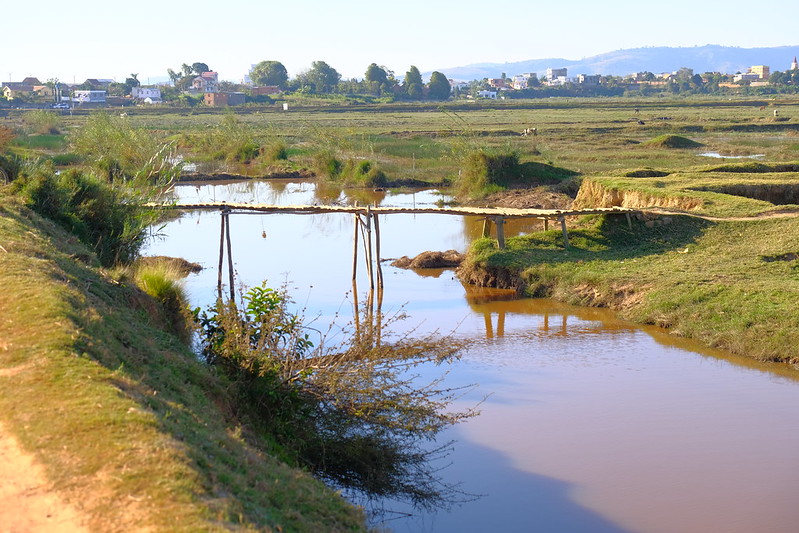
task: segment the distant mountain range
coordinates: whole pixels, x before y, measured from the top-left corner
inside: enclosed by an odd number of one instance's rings
[[[691,47],[651,47],[619,50],[577,60],[558,58],[535,59],[506,63],[482,63],[458,67],[438,69],[450,79],[467,81],[486,78],[499,78],[503,72],[508,76],[525,73],[536,73],[541,77],[548,68],[567,68],[570,77],[582,74],[625,75],[637,72],[649,71],[654,73],[673,72],[685,67],[693,69],[695,73],[716,72],[731,74],[745,71],[753,65],[769,65],[772,72],[789,70],[793,57],[799,55],[799,45],[778,47],[744,48],[714,45]]]

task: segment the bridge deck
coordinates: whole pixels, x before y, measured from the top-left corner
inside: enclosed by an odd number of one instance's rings
[[[161,207],[172,209],[198,209],[240,211],[271,213],[313,214],[326,213],[385,214],[417,214],[421,213],[509,218],[529,218],[558,219],[562,217],[595,214],[626,214],[639,212],[639,210],[619,207],[605,208],[575,209],[528,209],[481,207],[398,207],[366,206],[306,205],[277,205],[242,203],[216,202],[209,203],[182,203],[157,205]]]

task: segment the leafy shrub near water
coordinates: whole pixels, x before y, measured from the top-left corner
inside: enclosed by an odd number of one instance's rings
[[[157,212],[142,205],[146,199],[141,193],[128,187],[114,186],[90,174],[74,169],[57,174],[48,165],[38,164],[23,168],[12,185],[13,190],[19,194],[30,208],[42,215],[53,220],[75,235],[95,251],[101,263],[105,266],[129,262],[135,258],[147,235],[147,228],[157,220]]]
[[[230,379],[240,403],[234,406],[253,428],[274,438],[287,458],[308,468],[317,476],[341,488],[375,497],[387,496],[408,500],[423,506],[445,502],[453,493],[427,467],[427,461],[441,450],[427,451],[421,448],[419,439],[431,439],[442,429],[474,413],[454,413],[446,408],[453,397],[453,391],[437,389],[436,383],[420,388],[409,379],[409,370],[422,363],[440,362],[452,358],[457,348],[438,339],[402,339],[393,343],[385,335],[378,340],[373,320],[367,328],[365,314],[361,330],[346,335],[347,342],[325,348],[324,335],[315,346],[300,316],[289,311],[290,301],[285,291],[262,286],[246,292],[241,307],[221,300],[205,311],[195,310],[200,332],[202,356]]]

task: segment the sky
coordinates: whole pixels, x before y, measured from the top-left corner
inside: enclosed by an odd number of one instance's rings
[[[368,65],[374,62],[395,72],[400,79],[412,64],[423,72],[480,63],[500,63],[546,58],[579,59],[621,49],[654,46],[697,46],[713,44],[746,48],[795,45],[799,42],[795,29],[799,14],[799,3],[794,0],[726,0],[671,0],[667,2],[556,0],[543,3],[532,0],[504,0],[500,2],[469,0],[408,0],[385,2],[378,0],[309,0],[295,3],[253,0],[136,2],[73,4],[50,0],[38,0],[34,3],[10,2],[0,10],[0,81],[19,81],[26,76],[80,83],[87,78],[108,78],[122,81],[133,72],[143,84],[165,79],[168,67],[178,71],[183,63],[203,62],[218,73],[221,80],[240,82],[254,64],[264,60],[280,60],[292,76],[309,69],[313,61],[324,60],[346,78],[362,78]]]

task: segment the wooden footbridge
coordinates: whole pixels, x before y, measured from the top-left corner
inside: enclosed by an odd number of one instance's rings
[[[488,207],[403,207],[320,205],[273,205],[244,203],[213,202],[209,203],[189,203],[149,204],[154,207],[185,210],[220,210],[222,217],[220,243],[219,272],[219,290],[221,294],[224,249],[227,244],[231,296],[233,300],[233,268],[228,217],[236,213],[262,213],[311,214],[342,213],[353,214],[355,219],[353,257],[353,280],[356,275],[359,231],[364,242],[364,251],[371,289],[375,289],[375,274],[372,265],[376,265],[377,285],[380,290],[384,286],[380,260],[380,232],[378,215],[403,214],[428,214],[474,216],[484,218],[483,235],[487,237],[491,235],[491,224],[495,229],[499,249],[505,248],[504,222],[509,219],[537,219],[542,221],[544,229],[548,229],[550,222],[560,222],[565,248],[570,246],[565,218],[593,214],[612,214],[625,215],[631,225],[630,215],[641,211],[623,207],[578,209],[527,209]]]

